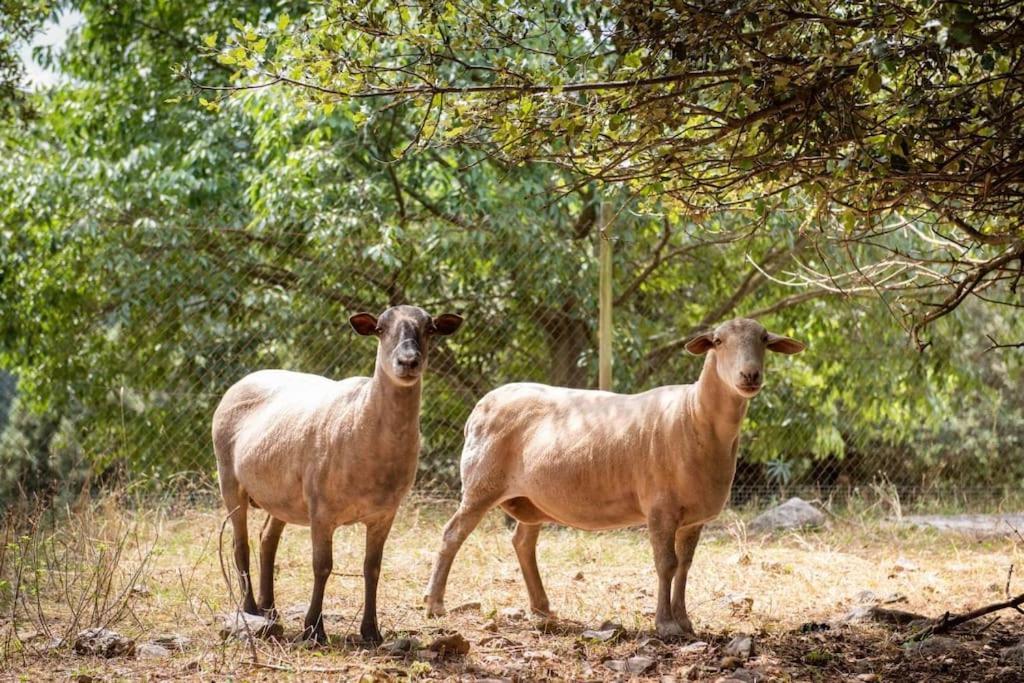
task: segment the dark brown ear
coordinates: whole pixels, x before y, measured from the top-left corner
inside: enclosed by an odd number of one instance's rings
[[[436,334],[444,336],[452,334],[460,327],[463,322],[463,318],[457,314],[447,313],[432,318],[432,331]]]
[[[767,348],[772,351],[789,355],[802,352],[806,348],[805,344],[794,339],[776,334],[769,333],[768,337]]]
[[[714,346],[713,338],[714,334],[712,330],[698,334],[685,342],[684,347],[689,353],[696,355],[701,355],[705,353]]]
[[[358,335],[369,336],[377,334],[377,321],[376,317],[368,313],[363,312],[352,315],[349,319],[351,325]]]

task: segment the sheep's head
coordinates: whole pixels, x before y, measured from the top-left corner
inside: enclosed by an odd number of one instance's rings
[[[359,313],[350,317],[350,323],[358,334],[366,336],[375,335],[379,340],[377,362],[381,369],[397,384],[408,386],[415,384],[420,378],[427,365],[427,356],[431,341],[436,336],[450,335],[456,331],[463,321],[462,317],[449,313],[432,318],[424,309],[413,306],[402,305],[388,308],[378,318],[368,313]]]
[[[757,394],[763,385],[764,375],[764,358],[766,350],[787,354],[795,354],[804,350],[805,345],[796,340],[769,332],[755,320],[740,318],[723,323],[714,329],[698,334],[686,342],[685,347],[691,354],[713,353],[716,361],[715,366],[720,379],[742,397],[751,398]]]

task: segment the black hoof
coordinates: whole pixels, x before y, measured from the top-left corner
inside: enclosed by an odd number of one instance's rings
[[[380,632],[377,628],[362,628],[360,632],[361,637],[364,643],[376,647],[383,643],[383,638]]]
[[[302,636],[302,640],[308,643],[320,646],[326,646],[328,643],[328,637],[322,625],[316,626],[306,626],[303,631]]]

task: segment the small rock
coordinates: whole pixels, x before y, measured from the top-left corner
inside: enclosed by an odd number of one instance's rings
[[[451,633],[436,638],[428,647],[429,650],[438,652],[440,656],[453,655],[466,655],[470,650],[470,644],[460,633]]]
[[[884,608],[873,605],[863,605],[855,608],[841,618],[839,623],[851,623],[867,621],[897,625],[907,625],[918,620],[928,620],[925,616],[909,612]]]
[[[1005,663],[1020,666],[1024,666],[1024,641],[1015,645],[1000,649],[999,654],[1000,660]]]
[[[580,634],[581,638],[601,642],[610,642],[616,639],[622,634],[622,631],[617,629],[595,630],[591,629],[587,629]]]
[[[723,649],[723,655],[735,657],[745,660],[749,658],[753,653],[754,646],[752,635],[740,634],[733,638]]]
[[[130,588],[129,594],[138,597],[148,597],[152,595],[151,591],[146,587],[142,585],[137,585]]]
[[[716,679],[716,682],[725,683],[753,683],[758,680],[756,673],[750,670],[743,668],[737,668],[727,675]]]
[[[584,575],[582,571],[578,571],[573,577],[573,581],[583,581],[584,579]]]
[[[508,621],[520,621],[526,619],[526,613],[522,608],[512,607],[504,608],[499,611],[499,616]]]
[[[906,651],[912,654],[931,657],[945,656],[960,650],[962,646],[959,641],[953,638],[942,636],[933,636],[924,640],[911,643],[905,646]]]
[[[653,658],[645,656],[636,656],[623,660],[609,660],[604,662],[604,666],[614,671],[623,673],[642,674],[649,670],[653,666],[655,662]]]
[[[498,625],[494,619],[489,620],[482,626],[482,630],[494,633],[498,631]]]
[[[137,659],[160,659],[170,657],[172,653],[169,649],[161,645],[154,643],[144,643],[137,646],[135,654]]]
[[[528,661],[551,661],[556,659],[556,655],[551,651],[547,650],[529,650],[524,653],[524,659]]]
[[[862,590],[855,595],[854,598],[859,604],[873,604],[879,602],[877,594],[869,590]]]
[[[880,680],[879,674],[873,673],[863,673],[857,675],[856,679],[865,683],[874,683]]]
[[[703,641],[694,641],[679,648],[679,654],[686,655],[704,652],[708,647],[708,643]]]
[[[819,510],[805,501],[797,497],[793,497],[785,502],[758,515],[748,526],[751,531],[764,532],[802,528],[813,528],[822,526],[826,520],[825,515]]]
[[[481,609],[481,603],[477,601],[473,601],[459,605],[447,611],[451,614],[474,611],[479,612]]]
[[[282,638],[284,633],[283,625],[279,622],[270,620],[262,616],[240,612],[226,615],[220,633],[222,639],[232,639],[245,640],[250,637],[263,638]]]
[[[136,646],[135,641],[109,629],[91,628],[80,632],[76,637],[74,644],[74,652],[81,655],[91,655],[109,658],[122,656],[129,657],[135,653]]]
[[[384,650],[391,654],[404,654],[421,649],[422,645],[419,640],[413,637],[399,638],[385,646]]]
[[[89,674],[85,673],[79,673],[71,677],[71,680],[75,683],[98,683],[99,679]]]
[[[170,650],[182,652],[189,648],[191,644],[191,640],[187,637],[177,634],[166,634],[154,637],[151,641],[154,644],[159,645]]]

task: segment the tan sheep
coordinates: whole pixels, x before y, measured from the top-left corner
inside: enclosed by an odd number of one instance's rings
[[[460,507],[446,526],[427,592],[428,615],[443,615],[445,587],[451,564],[460,546],[490,508],[500,506],[517,521],[513,541],[534,613],[551,613],[536,562],[536,545],[542,522],[553,522],[588,530],[611,529],[647,522],[658,576],[656,627],[662,637],[694,635],[685,604],[686,579],[702,526],[721,512],[727,501],[735,471],[739,433],[749,400],[761,390],[765,350],[791,354],[804,350],[801,342],[770,333],[755,320],[736,318],[689,340],[685,346],[691,353],[708,355],[696,384],[661,387],[636,395],[554,387],[540,384],[509,384],[494,390],[477,403],[465,427],[465,443],[461,461],[462,497]]]
[[[429,345],[433,337],[455,333],[463,319],[450,313],[433,318],[419,307],[399,306],[387,309],[378,319],[366,312],[352,316],[349,321],[358,334],[379,337],[374,375],[336,381],[315,375],[277,370],[254,371],[229,389],[214,412],[212,433],[222,496],[233,526],[235,563],[240,576],[245,612],[275,617],[273,581],[275,553],[285,523],[311,526],[314,587],[304,626],[304,638],[326,643],[322,614],[324,588],[332,570],[332,539],[336,527],[359,522],[366,525],[366,550],[364,564],[365,603],[360,635],[368,642],[381,642],[376,613],[376,593],[384,544],[398,506],[414,482],[420,445],[419,418],[422,374],[426,366]],[[271,515],[261,540],[259,605],[255,602],[249,568],[247,510],[250,503]]]

